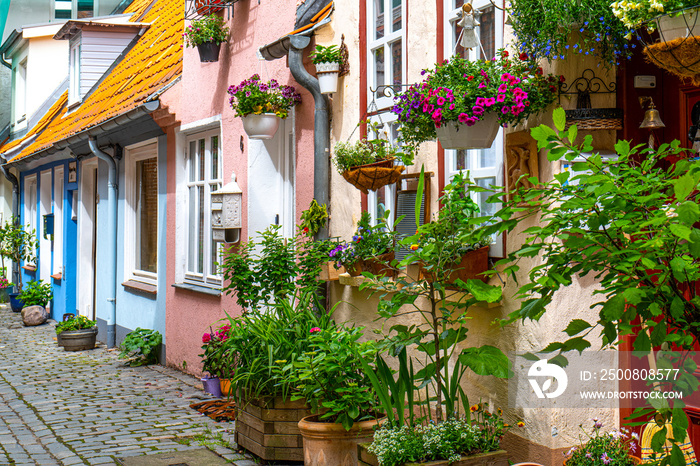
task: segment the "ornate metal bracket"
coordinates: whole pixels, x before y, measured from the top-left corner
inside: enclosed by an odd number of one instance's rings
[[[341,43],[339,47],[342,59],[342,62],[339,76],[343,76],[347,75],[350,71],[349,58],[349,53],[348,48],[344,41],[344,33],[341,36]]]
[[[587,69],[583,71],[582,75],[569,84],[565,83],[560,83],[558,92],[559,102],[561,102],[561,95],[577,95],[579,96],[594,94],[607,94],[616,93],[617,83],[613,81],[607,84],[599,77],[595,75],[595,72],[591,69]]]
[[[233,18],[234,12],[234,4],[240,0],[185,0],[185,20],[193,20],[200,19],[208,15],[224,11],[226,20]]]

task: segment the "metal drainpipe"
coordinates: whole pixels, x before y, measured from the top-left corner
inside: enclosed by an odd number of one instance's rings
[[[329,202],[329,192],[330,138],[328,98],[320,92],[319,81],[305,70],[302,60],[303,50],[310,44],[310,36],[290,36],[291,47],[288,53],[290,70],[295,80],[310,92],[314,98],[315,105],[314,122],[314,199],[320,204],[325,204],[330,207]],[[316,238],[320,240],[329,238],[327,225],[317,233]]]
[[[10,172],[5,164],[0,165],[0,169],[4,175],[11,183],[13,187],[12,198],[12,214],[16,220],[19,218],[19,183],[15,175]],[[12,272],[12,283],[19,283],[19,263],[13,263]]]
[[[118,193],[117,178],[117,168],[115,160],[108,154],[98,148],[95,137],[90,137],[88,141],[89,147],[92,153],[99,159],[105,161],[108,165],[108,187],[109,193],[107,207],[106,238],[109,250],[108,262],[105,268],[107,271],[106,276],[106,280],[108,284],[108,293],[109,313],[107,321],[107,346],[111,348],[116,346],[116,296],[117,234],[116,230],[117,224],[117,197]]]

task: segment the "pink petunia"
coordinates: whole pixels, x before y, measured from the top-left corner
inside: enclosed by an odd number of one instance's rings
[[[466,113],[461,113],[458,117],[458,121],[462,123],[466,123],[470,118]]]
[[[502,109],[502,113],[505,114],[511,113],[510,112],[510,107],[506,106],[505,105]]]
[[[479,89],[482,89],[487,87],[486,83],[483,80],[478,86]]]
[[[498,94],[497,98],[496,99],[497,102],[501,103],[505,101],[505,94]]]
[[[319,332],[322,330],[318,327],[314,327],[310,329],[310,333],[314,333]]]
[[[498,92],[501,93],[505,93],[507,90],[508,89],[507,84],[503,83],[505,84],[501,84],[498,88]]]
[[[495,105],[496,101],[496,99],[492,97],[486,99],[485,106],[488,107]]]
[[[465,124],[468,126],[473,126],[477,121],[478,123],[479,119],[475,117],[470,117],[466,119]]]
[[[473,108],[472,106],[472,111],[475,116],[479,115],[483,115],[484,111],[484,109],[482,106],[476,105]]]
[[[505,82],[509,81],[512,77],[510,74],[506,73],[504,73],[501,77],[501,81]]]
[[[451,104],[449,108],[450,110],[454,110],[455,108],[455,104]]]
[[[428,110],[429,106],[426,102],[424,105],[423,103],[423,107],[422,109],[424,113],[428,113]]]
[[[486,102],[486,99],[482,97],[477,97],[476,101],[476,105],[481,107],[485,106]]]
[[[441,97],[443,96],[438,96],[437,101],[437,105],[441,106],[445,104],[445,98]]]

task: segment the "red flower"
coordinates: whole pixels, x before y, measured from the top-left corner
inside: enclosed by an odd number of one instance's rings
[[[565,78],[564,75],[560,75],[559,77],[559,81],[560,83],[564,83],[565,82]]]
[[[536,72],[537,75],[542,75],[543,73],[543,69],[540,67],[539,66]]]
[[[204,333],[202,337],[202,342],[205,344],[209,343],[211,340],[211,335],[208,333]]]
[[[523,52],[521,54],[520,52],[519,59],[523,61],[529,60],[527,59],[529,58],[527,54],[528,53]]]
[[[307,234],[309,232],[309,228],[308,227],[304,227],[303,229],[303,233]]]
[[[503,57],[507,57],[509,56],[509,52],[504,50],[502,54]]]
[[[553,93],[557,91],[557,90],[556,86],[552,85],[550,85],[550,89],[552,93],[553,91]]]
[[[467,82],[468,80],[469,82],[473,80],[474,78],[474,76],[468,76],[467,78]]]

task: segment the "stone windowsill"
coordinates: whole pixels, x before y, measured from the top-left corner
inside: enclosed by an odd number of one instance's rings
[[[356,277],[351,276],[347,273],[343,273],[339,275],[339,283],[342,285],[354,287],[359,287],[365,283],[373,283],[370,279],[361,275]],[[454,290],[449,290],[448,288],[447,293],[446,300],[450,302],[460,302],[471,297],[470,294]],[[492,277],[489,283],[495,286],[499,285],[501,288],[505,288],[505,283],[501,281],[498,277]],[[494,308],[501,307],[503,303],[503,299],[502,301],[491,303],[484,303],[486,308]],[[376,290],[380,289],[377,285],[370,285],[369,288]],[[407,277],[403,269],[400,273],[403,277]],[[401,286],[399,283],[397,289]]]
[[[202,286],[195,285],[187,283],[173,283],[171,286],[178,289],[186,290],[198,293],[207,294],[207,295],[220,297],[222,294],[222,290],[220,289],[213,288]]]
[[[136,291],[139,292],[151,295],[157,295],[157,286],[140,282],[133,280],[128,280],[121,285],[128,290]]]

